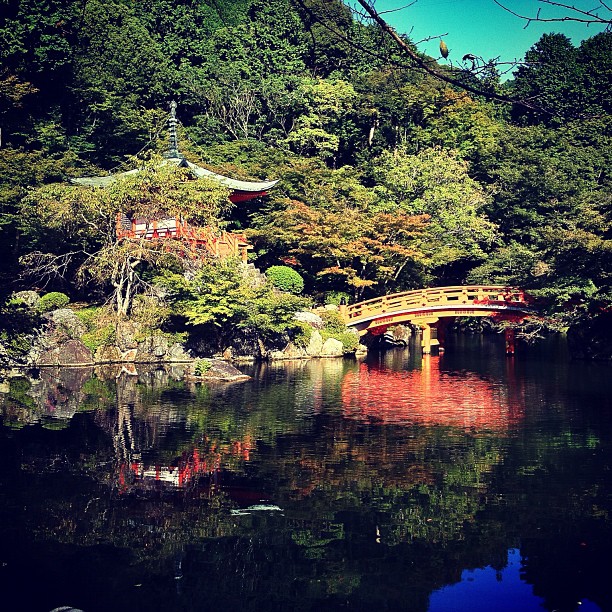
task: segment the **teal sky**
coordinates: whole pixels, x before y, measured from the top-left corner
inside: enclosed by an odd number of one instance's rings
[[[412,0],[376,0],[375,7],[380,12],[406,7],[402,10],[382,14],[386,21],[401,33],[406,34],[415,42],[434,36],[442,35],[450,51],[447,63],[457,64],[465,54],[470,53],[488,60],[499,57],[499,62],[510,62],[523,59],[526,51],[546,32],[564,33],[577,45],[583,40],[603,31],[603,27],[572,22],[538,23],[533,21],[525,29],[525,22],[505,11],[491,0],[418,0],[410,6]],[[543,5],[535,0],[506,0],[505,4],[517,13],[534,16],[540,6],[542,17],[562,16],[561,10]],[[439,39],[418,44],[419,49],[435,58],[439,57]],[[591,9],[598,4],[597,0],[572,0],[566,3],[585,10]]]

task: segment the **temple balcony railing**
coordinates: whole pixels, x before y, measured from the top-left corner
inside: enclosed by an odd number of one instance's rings
[[[209,226],[200,227],[191,225],[179,217],[156,220],[136,219],[131,219],[120,213],[117,215],[116,234],[117,240],[159,240],[172,239],[187,242],[196,251],[203,251],[208,255],[220,258],[238,257],[246,264],[248,249],[252,248],[249,244],[245,234],[223,231],[219,233],[213,228]]]

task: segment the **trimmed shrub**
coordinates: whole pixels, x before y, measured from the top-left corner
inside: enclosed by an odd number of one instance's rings
[[[116,326],[113,320],[109,316],[109,311],[104,308],[93,306],[74,311],[77,316],[87,327],[87,331],[81,338],[82,342],[94,353],[99,347],[113,345],[116,341]]]
[[[304,348],[308,346],[313,332],[313,328],[308,324],[297,320],[293,333],[292,341],[296,346]]]
[[[274,286],[280,290],[297,295],[303,291],[304,287],[304,281],[302,277],[298,272],[287,266],[272,266],[265,271],[267,278],[271,281]]]
[[[98,327],[93,330],[86,333],[82,336],[81,340],[86,347],[90,349],[94,353],[100,346],[112,346],[116,341],[116,326],[112,323],[102,327]]]
[[[89,331],[90,331],[96,328],[98,319],[102,316],[103,309],[97,306],[91,306],[83,308],[75,309],[74,312],[77,317],[86,325]]]
[[[48,312],[65,307],[70,301],[69,297],[65,294],[60,292],[51,292],[42,296],[36,305],[36,309],[41,313]]]
[[[324,330],[325,330],[331,333],[342,333],[347,331],[346,324],[341,314],[336,310],[326,310],[319,313],[324,322]]]

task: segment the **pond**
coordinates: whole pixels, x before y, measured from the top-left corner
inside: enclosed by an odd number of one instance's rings
[[[369,355],[366,360],[315,360],[244,367],[251,380],[234,383],[183,383],[181,368],[42,370],[34,380],[14,379],[0,388],[0,582],[3,603],[11,610],[44,611],[67,605],[86,611],[223,611],[399,610],[412,612],[548,610],[585,612],[612,610],[612,410],[610,365],[570,361],[560,340],[507,357],[498,338],[461,336],[449,339],[447,353],[422,357],[414,347]]]

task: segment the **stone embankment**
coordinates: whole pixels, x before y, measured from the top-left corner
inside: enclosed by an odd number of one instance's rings
[[[72,367],[95,366],[105,364],[158,364],[191,363],[198,354],[208,354],[197,349],[193,352],[167,334],[146,332],[133,320],[125,320],[113,325],[111,337],[91,348],[91,342],[87,341],[88,327],[72,308],[64,307],[42,314],[43,324],[28,336],[29,350],[11,364],[17,367]],[[353,346],[349,347],[340,339],[331,336],[324,330],[325,324],[323,318],[314,312],[297,313],[296,318],[307,328],[306,340],[299,343],[288,338],[275,346],[266,346],[258,339],[237,343],[218,357],[227,361],[281,360],[342,357],[348,354],[365,354],[368,350],[359,343],[359,337],[348,329],[345,333]]]
[[[192,357],[180,343],[174,342],[164,335],[152,335],[139,339],[137,326],[129,321],[119,323],[116,330],[115,341],[98,347],[93,352],[83,341],[87,329],[75,312],[68,308],[62,308],[46,314],[47,323],[35,339],[27,356],[25,365],[34,366],[81,366],[111,363],[178,363],[191,361]]]

